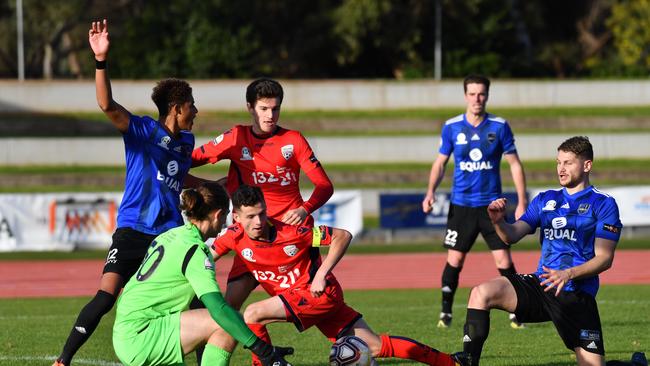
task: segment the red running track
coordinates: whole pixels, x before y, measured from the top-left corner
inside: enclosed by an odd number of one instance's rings
[[[67,260],[63,261],[0,261],[0,298],[36,297],[90,296],[96,293],[103,265],[102,260]],[[371,289],[436,288],[440,287],[440,276],[445,263],[446,253],[415,253],[413,254],[386,254],[346,255],[335,268],[334,273],[345,289]],[[600,276],[602,284],[650,284],[650,250],[621,250],[616,253],[613,267]],[[469,253],[460,278],[460,287],[469,287],[499,275],[489,252]],[[518,272],[523,273],[533,272],[536,268],[540,252],[512,252]],[[232,258],[223,258],[217,262],[217,278],[224,291],[226,277],[232,262]]]

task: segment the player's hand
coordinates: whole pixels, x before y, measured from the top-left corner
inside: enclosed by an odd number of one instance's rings
[[[299,225],[304,221],[308,214],[305,208],[301,206],[295,209],[288,210],[283,217],[281,221],[284,223],[291,225]]]
[[[487,211],[489,216],[492,223],[496,223],[504,219],[505,215],[507,200],[504,198],[500,198],[491,202],[488,206]]]
[[[430,193],[427,193],[423,201],[422,202],[422,209],[424,213],[429,213],[432,209],[433,205],[435,202],[435,196],[432,192],[428,192]]]
[[[89,42],[92,50],[95,56],[96,60],[100,61],[104,61],[106,59],[109,48],[110,41],[109,40],[109,36],[107,28],[107,21],[105,18],[102,23],[101,21],[92,22],[91,27],[89,31]]]
[[[548,268],[544,266],[542,267],[545,272],[539,276],[545,279],[539,284],[542,286],[546,286],[544,290],[546,292],[550,291],[555,288],[555,296],[558,296],[563,288],[566,284],[571,278],[571,273],[570,269],[564,270],[556,270]]]
[[[324,292],[326,285],[326,281],[323,277],[316,275],[312,281],[312,283],[310,289],[312,296],[316,298],[321,296]]]
[[[250,348],[251,351],[257,355],[264,366],[292,366],[289,362],[284,359],[284,356],[293,354],[295,350],[291,347],[285,347],[273,346],[269,344],[258,338],[255,342]]]

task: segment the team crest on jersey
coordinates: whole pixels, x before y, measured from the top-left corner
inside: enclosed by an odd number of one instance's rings
[[[248,248],[246,248],[241,251],[241,253],[242,257],[247,260],[251,262],[256,262],[256,261],[253,257],[254,254],[253,253],[252,249]]]
[[[488,142],[490,143],[494,143],[492,142],[496,141],[496,133],[494,132],[489,132],[487,136]]]
[[[456,144],[459,145],[463,145],[467,144],[467,138],[465,134],[461,132],[462,133],[457,134],[456,139]]]
[[[293,157],[294,150],[294,146],[293,144],[289,144],[281,147],[281,151],[282,155],[285,159],[285,160],[289,160],[292,156]]]
[[[225,135],[221,134],[212,141],[213,145],[217,145],[221,142],[223,141],[224,137],[224,136]]]
[[[171,137],[169,136],[163,136],[158,144],[158,146],[159,146],[167,150],[169,150],[168,144],[171,142]]]
[[[254,160],[248,147],[242,147],[241,154],[242,155],[240,159],[241,160],[245,160],[247,161]]]
[[[555,210],[557,204],[555,200],[548,200],[545,205],[542,209],[542,211],[551,211]]]
[[[587,203],[583,203],[579,205],[578,210],[577,209],[578,214],[584,214],[589,210],[590,206],[591,205]]]
[[[298,249],[296,245],[288,245],[284,247],[283,246],[283,251],[289,256],[294,256],[298,253]]]

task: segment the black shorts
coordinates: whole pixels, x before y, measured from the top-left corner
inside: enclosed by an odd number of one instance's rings
[[[490,250],[509,249],[509,246],[502,241],[498,236],[491,222],[487,213],[487,206],[471,207],[456,205],[452,203],[450,205],[447,222],[447,229],[444,241],[444,247],[465,253],[469,252],[475,242],[480,231]]]
[[[580,347],[589,352],[602,355],[605,353],[600,319],[596,301],[594,297],[582,291],[576,291],[572,292],[562,291],[559,296],[555,297],[555,289],[544,293],[544,287],[540,286],[540,280],[536,274],[516,274],[505,276],[513,285],[517,295],[517,305],[515,313],[518,321],[525,323],[530,323],[552,321],[567,348],[573,351],[576,347]]]
[[[148,248],[157,235],[143,233],[129,228],[118,228],[114,233],[112,237],[112,244],[109,250],[104,267],[103,273],[110,272],[120,274],[123,278],[125,284],[139,268]]]

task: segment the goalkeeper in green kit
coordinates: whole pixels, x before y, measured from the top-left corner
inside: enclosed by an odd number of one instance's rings
[[[113,334],[113,342],[116,355],[126,365],[184,365],[184,356],[199,346],[207,343],[202,360],[203,365],[228,365],[231,354],[220,347],[222,340],[215,332],[221,327],[247,348],[260,357],[264,365],[290,365],[283,357],[294,352],[292,348],[274,347],[257,338],[246,325],[237,311],[227,305],[216,282],[213,257],[204,241],[220,232],[229,210],[229,199],[224,189],[216,183],[205,183],[197,188],[184,191],[181,197],[181,208],[189,221],[186,225],[172,229],[156,237],[149,248],[141,266],[126,285],[118,302]],[[205,309],[187,310],[191,299],[196,295],[206,305]]]

